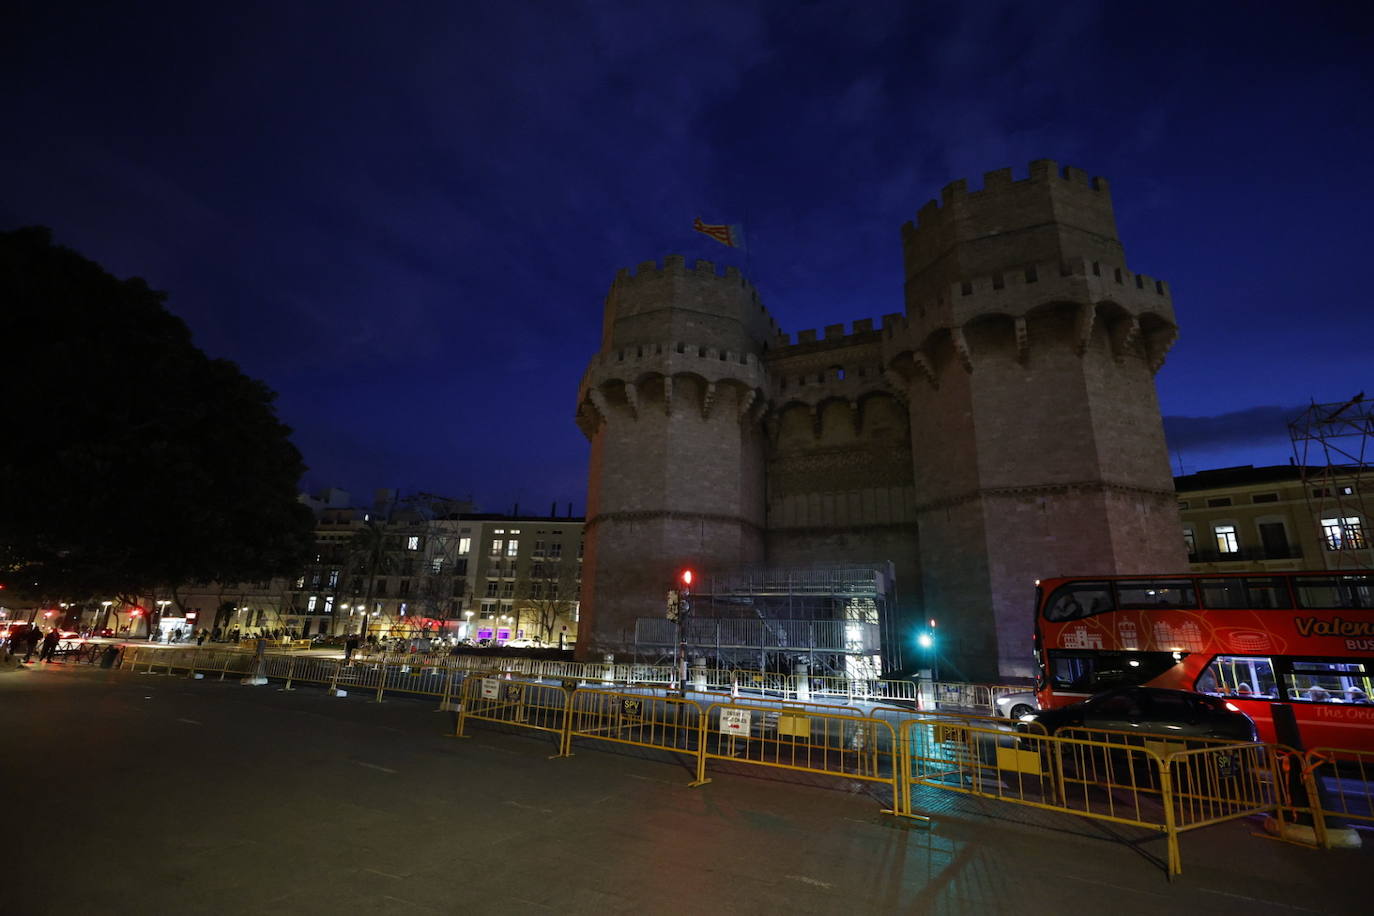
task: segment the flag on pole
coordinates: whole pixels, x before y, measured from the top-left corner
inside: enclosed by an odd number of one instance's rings
[[[704,223],[702,219],[699,217],[694,220],[693,229],[708,236],[726,246],[734,248],[740,246],[742,242],[742,233],[738,225],[716,225]]]

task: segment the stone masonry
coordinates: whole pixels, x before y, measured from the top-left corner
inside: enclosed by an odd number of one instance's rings
[[[577,421],[591,443],[579,649],[584,655],[625,647],[636,617],[659,616],[675,572],[687,564],[702,570],[751,563],[786,565],[893,562],[897,571],[898,613],[907,623],[936,618],[948,673],[978,678],[1030,674],[1034,580],[1055,575],[1171,572],[1187,569],[1153,379],[1177,333],[1167,285],[1127,269],[1105,180],[1039,159],[1019,181],[1006,169],[988,173],[978,192],[954,181],[902,229],[906,312],[796,334],[783,334],[740,272],[673,256],[618,273],[605,302],[602,344],[579,386]]]

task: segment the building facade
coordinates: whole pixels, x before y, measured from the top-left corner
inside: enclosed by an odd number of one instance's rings
[[[1374,546],[1369,539],[1368,510],[1359,473],[1333,474],[1293,465],[1255,467],[1250,465],[1204,471],[1175,478],[1189,567],[1196,572],[1256,572],[1307,569],[1374,569]]]
[[[897,612],[907,621],[937,618],[947,658],[963,676],[1019,675],[1031,671],[1031,599],[1036,578],[1068,573],[1182,569],[1186,563],[1153,379],[1177,333],[1166,284],[1128,269],[1106,182],[1041,159],[1018,181],[1008,168],[987,174],[981,191],[955,181],[902,229],[905,311],[790,335],[783,332],[739,270],[672,257],[618,273],[604,304],[602,343],[577,392],[577,422],[591,444],[580,650],[587,653],[624,648],[637,618],[661,616],[664,592],[683,564],[703,568],[891,563],[896,570]]]
[[[578,618],[583,519],[571,516],[476,514],[470,505],[423,495],[401,499],[390,491],[380,491],[370,508],[353,507],[347,493],[335,490],[304,500],[317,514],[315,555],[297,577],[261,583],[205,583],[181,590],[182,605],[193,626],[245,632],[280,629],[305,636],[365,633],[380,637],[434,634],[494,642],[557,646],[575,643]]]

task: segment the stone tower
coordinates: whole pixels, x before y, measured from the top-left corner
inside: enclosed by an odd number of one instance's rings
[[[592,443],[579,652],[626,646],[637,617],[662,617],[664,593],[681,565],[892,563],[897,574],[895,615],[907,624],[933,616],[942,634],[942,675],[984,678],[1031,673],[1034,580],[1057,575],[1174,572],[1187,566],[1153,378],[1177,332],[1166,285],[1127,268],[1106,182],[1042,159],[1019,181],[1006,169],[987,174],[981,191],[954,181],[903,230],[906,314],[887,314],[878,328],[867,318],[788,336],[780,332],[740,273],[673,257],[618,274],[606,299],[602,344],[579,387],[578,422]]]
[[[764,560],[764,444],[761,419],[768,402],[763,355],[765,343],[778,332],[755,292],[734,267],[720,275],[709,261],[699,261],[689,270],[681,256],[669,256],[661,267],[652,261],[618,273],[605,302],[601,348],[586,371],[579,390],[578,424],[591,443],[579,650],[583,655],[631,640],[635,618],[664,615],[664,595],[682,565],[730,565]]]
[[[924,611],[941,622],[947,649],[970,677],[1031,673],[1033,580],[1056,575],[1170,572],[1187,568],[1153,378],[1176,334],[1172,304],[1165,284],[1127,269],[1105,180],[1040,159],[1025,180],[1013,181],[1010,168],[988,173],[981,191],[969,192],[963,180],[946,186],[941,205],[931,200],[903,230],[906,322],[886,340],[888,366],[908,381]]]

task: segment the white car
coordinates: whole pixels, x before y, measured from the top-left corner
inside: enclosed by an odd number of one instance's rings
[[[1000,717],[1018,720],[1025,716],[1039,711],[1038,702],[1034,691],[1026,691],[1006,694],[995,699],[996,716]]]

